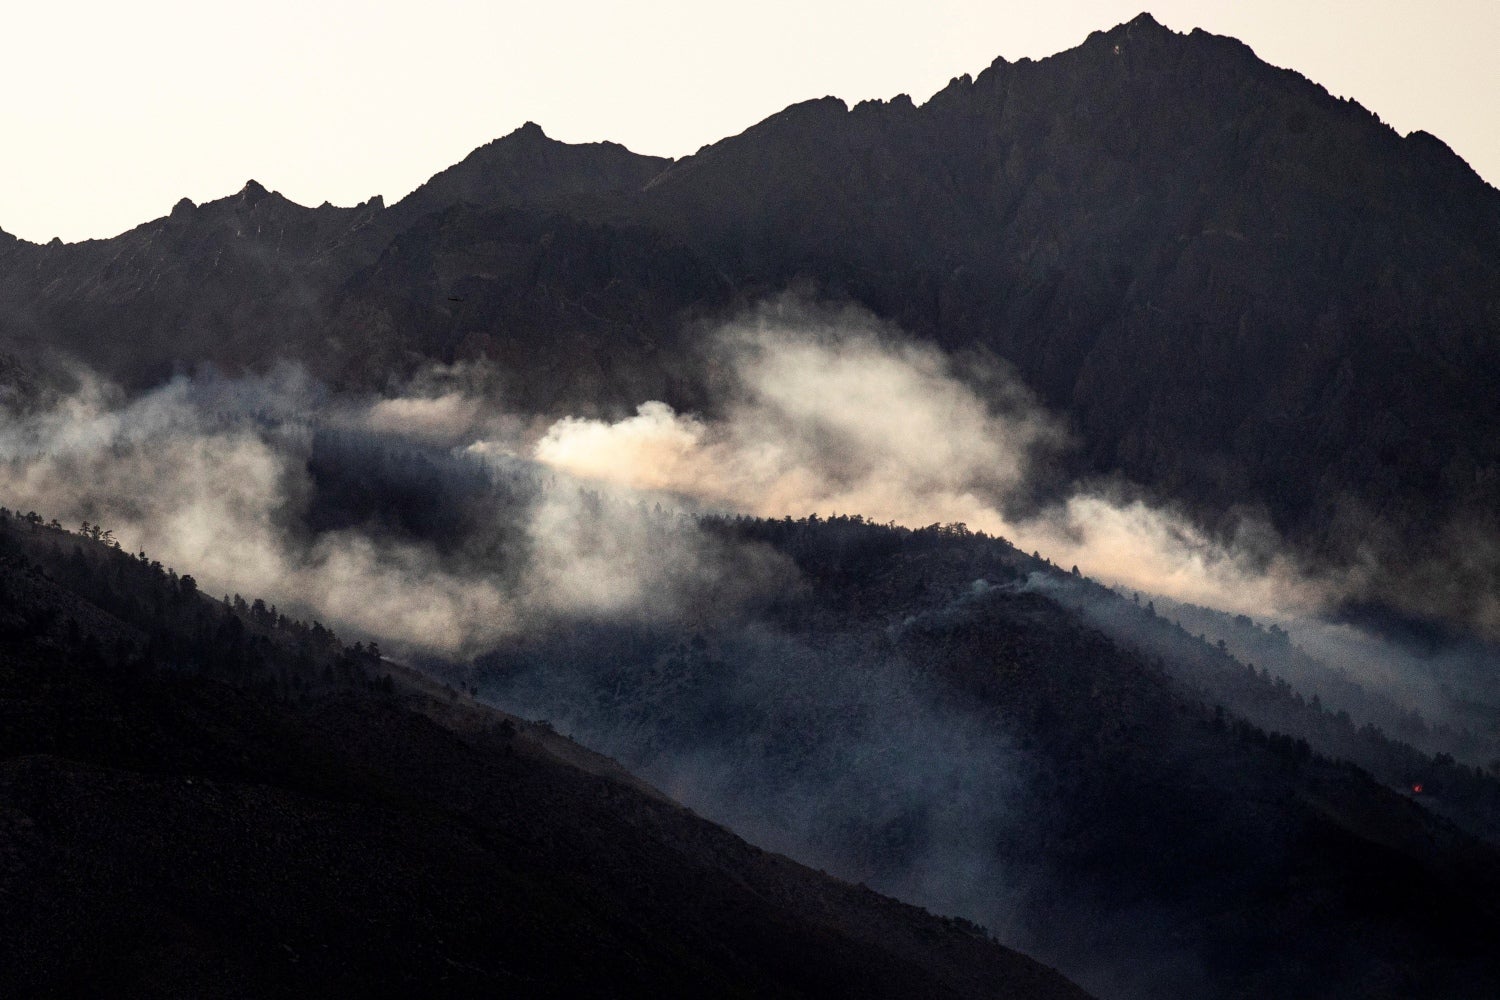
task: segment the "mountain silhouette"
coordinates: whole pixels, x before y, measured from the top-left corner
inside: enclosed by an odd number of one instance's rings
[[[375,385],[425,362],[489,358],[508,374],[520,407],[622,413],[648,397],[691,408],[712,407],[707,360],[694,351],[698,324],[790,287],[865,306],[922,341],[1002,357],[1073,430],[1080,445],[1067,476],[1121,476],[1228,534],[1243,511],[1260,512],[1311,560],[1406,565],[1407,587],[1375,572],[1367,596],[1422,614],[1484,620],[1498,565],[1466,540],[1495,535],[1500,504],[1500,194],[1430,134],[1399,135],[1367,111],[1225,37],[1171,32],[1144,14],[1048,59],[995,62],[975,78],[959,77],[920,107],[905,97],[848,107],[832,97],[802,103],[677,162],[634,154],[617,145],[555,143],[532,123],[483,147],[392,206],[302,208],[252,182],[236,196],[175,211],[113,239],[69,245],[0,240],[0,345],[34,368],[58,351],[135,386],[205,362],[233,371],[293,358],[334,383]]]

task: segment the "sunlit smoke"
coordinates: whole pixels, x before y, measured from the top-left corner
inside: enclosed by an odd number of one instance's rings
[[[678,413],[661,401],[643,402],[635,415],[614,421],[568,418],[554,423],[533,448],[536,460],[570,474],[628,488],[680,494],[718,507],[766,516],[849,513],[910,526],[959,522],[1043,552],[1062,565],[1078,564],[1092,575],[1139,589],[1255,613],[1315,606],[1325,587],[1299,573],[1259,526],[1254,548],[1221,542],[1166,509],[1084,488],[1043,515],[1017,521],[1004,514],[1039,462],[1046,462],[1067,446],[1067,435],[1020,386],[991,375],[982,391],[937,350],[899,341],[868,315],[789,309],[783,306],[721,331],[718,342],[733,393],[716,420]]]
[[[997,368],[962,364],[856,310],[828,311],[781,298],[708,337],[721,399],[711,416],[677,412],[661,401],[643,401],[634,414],[614,421],[570,417],[545,423],[505,410],[493,387],[504,381],[482,365],[433,366],[387,396],[333,396],[293,367],[245,379],[179,378],[135,400],[84,373],[74,394],[0,427],[0,452],[10,464],[8,500],[67,518],[106,522],[131,543],[191,569],[210,586],[277,594],[371,632],[385,628],[443,650],[469,648],[512,630],[530,614],[694,613],[691,595],[742,596],[776,575],[762,556],[716,551],[686,521],[668,526],[645,515],[658,503],[771,516],[847,513],[913,526],[961,522],[1123,586],[1262,616],[1317,606],[1333,584],[1301,574],[1268,527],[1246,520],[1239,536],[1227,542],[1171,510],[1122,492],[1084,484],[1040,514],[1016,515],[1018,497],[1070,447],[1069,434],[1019,383]],[[393,537],[381,525],[341,524],[310,534],[297,530],[315,487],[308,472],[309,439],[319,426],[484,464],[496,477],[535,467],[552,471],[552,487],[531,499],[514,533],[526,541],[501,571],[438,553],[421,538]],[[589,484],[607,503],[581,506],[575,481]]]
[[[73,525],[85,520],[107,526],[123,544],[193,574],[205,591],[250,593],[392,644],[451,653],[473,652],[524,626],[561,615],[660,616],[726,612],[785,575],[784,560],[754,546],[728,546],[697,531],[696,523],[558,482],[514,510],[493,510],[521,542],[508,561],[440,551],[425,539],[397,536],[373,524],[313,532],[303,524],[317,488],[307,465],[317,424],[367,431],[389,445],[511,426],[510,417],[486,415],[474,399],[452,393],[369,400],[327,400],[295,369],[270,378],[234,380],[178,378],[133,401],[93,378],[83,378],[78,391],[40,412],[7,418],[0,427],[7,505],[35,509]]]

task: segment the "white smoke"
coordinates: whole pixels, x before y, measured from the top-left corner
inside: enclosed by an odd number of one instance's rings
[[[990,372],[982,388],[936,349],[906,343],[866,314],[819,313],[780,303],[717,335],[731,397],[714,420],[678,413],[661,401],[644,402],[635,415],[614,421],[567,418],[554,423],[534,447],[534,458],[554,469],[615,486],[687,496],[710,505],[765,516],[849,513],[910,526],[961,522],[1121,585],[1239,611],[1263,613],[1315,605],[1324,587],[1301,575],[1257,526],[1254,547],[1225,544],[1165,509],[1083,488],[1047,515],[1016,522],[1003,514],[1040,463],[1067,446],[1067,434],[1018,384]]]
[[[524,507],[515,528],[529,543],[510,566],[441,552],[430,544],[352,527],[312,534],[299,525],[313,487],[307,467],[314,425],[393,430],[412,442],[482,427],[491,432],[512,422],[503,415],[485,415],[475,400],[453,396],[326,401],[299,372],[288,368],[264,379],[178,378],[133,401],[94,378],[82,378],[79,390],[43,411],[0,420],[0,458],[4,472],[4,502],[20,510],[34,509],[74,526],[83,521],[104,525],[131,551],[140,550],[195,577],[208,593],[243,591],[391,644],[454,653],[475,651],[526,625],[562,615],[683,615],[711,608],[723,613],[787,573],[783,560],[756,546],[729,546],[697,532],[695,523],[608,497],[581,495],[576,485],[560,482]]]
[[[178,378],[135,400],[85,374],[77,391],[41,411],[0,420],[0,456],[6,463],[5,501],[74,523],[84,519],[110,526],[121,540],[195,574],[207,588],[264,594],[380,637],[449,651],[476,648],[540,615],[701,614],[705,602],[725,608],[789,577],[785,561],[706,539],[689,520],[654,516],[655,506],[719,509],[766,516],[848,513],[912,526],[961,522],[1125,587],[1262,616],[1316,605],[1324,586],[1299,575],[1264,529],[1248,532],[1255,544],[1225,544],[1161,507],[1083,487],[1043,516],[1006,517],[1038,469],[1068,447],[1068,435],[1017,382],[999,371],[970,369],[857,311],[823,312],[788,299],[771,303],[711,337],[723,399],[712,417],[676,412],[664,402],[643,401],[634,415],[612,421],[571,417],[546,423],[506,411],[491,388],[494,374],[480,366],[434,367],[391,397],[334,397],[293,367],[252,379]],[[348,528],[313,535],[297,530],[312,484],[306,467],[315,427],[335,427],[483,462],[499,472],[540,465],[556,480],[529,505],[518,528],[527,543],[508,566],[483,568],[419,541]],[[574,481],[603,496],[585,501]]]

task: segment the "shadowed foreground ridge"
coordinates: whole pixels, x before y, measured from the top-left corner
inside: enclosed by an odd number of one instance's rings
[[[0,991],[14,996],[98,994],[126,996],[491,995],[503,990],[538,996],[825,996],[1083,998],[1085,994],[1048,969],[993,943],[963,922],[946,921],[760,851],[652,792],[607,762],[538,727],[481,707],[260,604],[242,613],[198,595],[190,580],[85,539],[8,518],[0,526],[0,712]]]

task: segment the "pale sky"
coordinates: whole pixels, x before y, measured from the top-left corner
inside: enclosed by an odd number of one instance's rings
[[[162,215],[183,195],[199,202],[232,194],[250,177],[302,204],[353,204],[379,192],[389,204],[480,145],[533,119],[552,137],[572,142],[612,140],[644,153],[679,157],[741,130],[796,101],[832,94],[850,102],[907,93],[920,103],[962,72],[978,75],[996,56],[1043,58],[1146,10],[1175,31],[1196,27],[1241,38],[1269,63],[1296,69],[1338,96],[1354,98],[1402,133],[1421,128],[1442,138],[1493,184],[1500,176],[1500,0],[1052,0],[939,0],[900,4],[847,0],[714,4],[698,0],[561,0],[516,4],[453,0],[270,0],[247,6],[200,0],[8,1],[0,26],[0,229],[36,241],[110,236]]]

